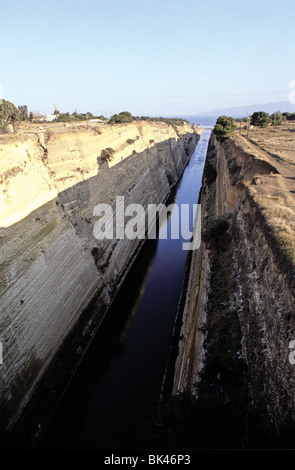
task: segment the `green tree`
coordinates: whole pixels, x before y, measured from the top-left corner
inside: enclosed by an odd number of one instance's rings
[[[127,111],[123,111],[118,114],[115,114],[110,118],[109,123],[125,123],[132,122],[134,118],[133,117],[131,113]]]
[[[283,115],[283,117],[287,118],[285,119],[289,121],[290,120],[295,120],[295,113],[286,112],[282,113]]]
[[[20,113],[18,108],[11,102],[4,99],[1,101],[0,99],[0,132],[7,132],[7,127],[10,123],[13,127],[14,132],[16,132],[16,123],[20,118]]]
[[[213,129],[213,133],[216,135],[217,140],[222,142],[229,137],[230,134],[235,131],[237,127],[236,127],[234,119],[232,117],[223,115],[218,118],[215,125]]]
[[[276,111],[278,112],[273,113],[270,117],[272,125],[281,125],[283,121],[283,116],[281,112],[280,111]]]
[[[0,120],[2,125],[12,124],[16,122],[20,117],[20,113],[19,111],[13,103],[3,99],[0,105]]]
[[[28,109],[27,105],[20,105],[22,106],[18,106],[18,108],[20,115],[20,119],[21,121],[25,121],[28,120]]]
[[[57,122],[69,122],[70,120],[70,116],[69,112],[65,113],[60,113],[57,118]]]
[[[251,122],[250,120],[251,125],[258,127],[262,127],[263,128],[267,127],[270,122],[270,117],[268,113],[263,111],[258,111],[260,112],[254,112],[251,117]]]

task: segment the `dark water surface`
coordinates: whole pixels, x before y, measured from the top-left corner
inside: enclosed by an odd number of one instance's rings
[[[170,239],[169,228],[177,214],[177,209],[171,213],[167,228],[168,239],[161,239],[162,230],[157,240],[147,240],[100,329],[95,336],[55,413],[39,445],[40,449],[93,450],[132,449],[134,439],[144,411],[156,403],[159,398],[177,310],[188,251],[182,249],[183,239]],[[193,218],[192,204],[197,204],[207,147],[211,129],[206,128],[177,186],[173,191],[167,204],[190,204],[190,230],[192,230]]]

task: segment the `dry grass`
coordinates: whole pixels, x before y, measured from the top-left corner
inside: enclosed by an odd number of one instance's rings
[[[287,121],[275,129],[271,125],[264,129],[256,127],[251,128],[249,137],[250,141],[258,147],[266,151],[278,161],[290,163],[291,165],[295,165],[295,122]],[[247,137],[247,129],[242,129],[241,135]]]
[[[266,222],[281,247],[283,252],[287,259],[295,266],[295,212],[294,207],[287,207],[285,204],[284,198],[280,196],[264,195],[255,192],[254,198],[260,207]]]
[[[247,152],[252,151],[259,155],[260,158],[268,160],[280,173],[276,176],[271,175],[263,177],[263,183],[251,190],[254,198],[261,208],[263,214],[266,221],[279,243],[285,255],[295,265],[295,122],[287,121],[275,129],[271,125],[264,129],[254,127],[250,130],[249,141],[247,138],[247,130],[243,129],[236,132],[236,136],[244,146],[248,141]],[[238,138],[241,134],[242,139]]]

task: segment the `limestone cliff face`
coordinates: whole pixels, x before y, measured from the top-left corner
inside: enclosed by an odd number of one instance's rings
[[[222,144],[212,135],[209,144],[206,162],[215,170],[215,180],[209,184],[204,176],[201,197],[203,223],[207,216],[225,217],[230,221],[229,232],[232,253],[231,294],[230,302],[239,313],[242,336],[242,353],[249,370],[251,395],[254,403],[267,415],[269,423],[277,429],[294,419],[295,397],[295,366],[289,362],[289,344],[295,337],[295,296],[294,265],[285,257],[280,244],[265,217],[262,200],[267,207],[271,200],[269,195],[279,187],[274,185],[282,177],[274,159],[269,158],[261,152],[254,152],[237,133]],[[183,317],[182,335],[179,344],[179,354],[176,365],[174,391],[188,389],[197,394],[197,384],[204,359],[204,338],[206,334],[206,301],[210,285],[210,260],[206,246],[203,242],[200,251],[193,254]]]
[[[281,176],[274,162],[261,155],[252,154],[244,148],[238,135],[221,145],[214,142],[217,152],[216,215],[232,214],[230,231],[234,256],[232,269],[235,273],[237,289],[236,295],[240,304],[240,320],[242,332],[242,352],[249,369],[253,400],[267,415],[271,424],[278,428],[294,419],[295,395],[295,367],[289,360],[289,343],[293,340],[295,332],[295,292],[294,267],[285,258],[278,241],[264,215],[263,204],[272,204],[269,198],[265,199],[265,194],[273,194],[272,180]]]
[[[58,395],[74,370],[90,340],[124,279],[140,247],[142,240],[116,239],[99,241],[94,237],[93,228],[97,218],[93,214],[94,207],[103,202],[115,208],[116,196],[124,196],[126,205],[132,202],[146,206],[150,203],[161,203],[167,198],[171,187],[178,179],[197,143],[199,136],[189,124],[176,129],[163,123],[136,122],[123,125],[106,125],[86,130],[58,128],[53,132],[40,131],[36,134],[0,141],[1,174],[0,227],[1,251],[0,294],[0,337],[3,353],[3,362],[1,366],[1,431],[10,430],[19,419],[24,409],[32,409],[29,404],[34,395],[34,407],[41,410],[44,405],[34,393],[38,389],[46,390],[48,409],[54,402],[53,394]],[[110,163],[101,158],[101,150],[112,147],[114,158]],[[38,432],[39,423],[32,432]],[[93,302],[94,309],[87,308]]]

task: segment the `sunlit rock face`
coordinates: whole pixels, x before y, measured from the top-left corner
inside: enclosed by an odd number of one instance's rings
[[[0,340],[2,345],[1,386],[1,431],[10,430],[18,420],[29,401],[45,390],[47,394],[56,393],[56,383],[66,384],[125,277],[144,240],[117,239],[96,240],[93,230],[97,218],[94,214],[95,206],[105,203],[112,207],[114,219],[116,215],[116,197],[123,196],[126,205],[132,203],[141,204],[146,210],[148,204],[164,202],[188,161],[199,139],[199,134],[188,124],[175,128],[162,122],[135,122],[128,124],[104,125],[85,128],[55,126],[4,138],[0,142],[1,172],[0,229],[1,247],[0,298],[1,317]],[[112,159],[108,161],[102,157],[104,149],[112,149]],[[91,301],[95,303],[95,309],[87,309]]]

